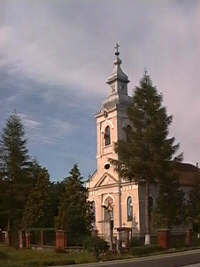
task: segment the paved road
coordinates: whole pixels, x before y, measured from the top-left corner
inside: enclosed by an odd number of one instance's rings
[[[198,264],[194,264],[185,266],[186,267],[200,267],[200,263],[196,263]]]
[[[99,266],[110,267],[110,266],[117,267],[179,267],[183,266],[188,267],[200,267],[200,250],[192,250],[194,251],[189,251],[170,254],[161,255],[145,257],[140,258],[136,259],[123,260],[106,262],[89,264],[73,265],[70,266],[72,267],[95,267]]]

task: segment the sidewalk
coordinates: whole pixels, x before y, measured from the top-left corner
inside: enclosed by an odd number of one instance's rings
[[[154,260],[165,259],[175,257],[183,256],[187,255],[191,255],[200,254],[200,249],[194,249],[196,250],[192,250],[180,252],[176,252],[164,254],[162,254],[150,256],[135,258],[119,260],[115,260],[102,262],[95,263],[79,264],[72,265],[58,266],[51,266],[54,267],[85,267],[106,266],[116,265],[120,264],[133,263],[139,263]]]

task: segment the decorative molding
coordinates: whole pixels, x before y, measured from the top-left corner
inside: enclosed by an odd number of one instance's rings
[[[109,185],[110,187],[110,185],[118,183],[118,182],[112,175],[107,172],[105,172],[98,181],[95,185],[94,188],[103,186],[107,185],[105,186]],[[103,183],[106,179],[106,177],[108,181],[107,181],[108,183],[103,185]]]
[[[114,205],[115,201],[115,200],[112,194],[109,193],[104,196],[103,197],[103,201],[102,205],[105,205],[105,202],[108,197],[112,198],[113,202]]]
[[[112,130],[114,128],[113,124],[110,119],[106,119],[105,122],[106,122],[104,127],[101,127],[101,133],[102,133],[106,132],[104,131],[107,126],[112,126],[111,127]],[[108,125],[108,124],[109,124],[110,125]]]

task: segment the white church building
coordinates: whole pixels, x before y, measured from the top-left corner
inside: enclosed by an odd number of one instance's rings
[[[92,201],[95,211],[95,227],[99,235],[109,239],[110,227],[110,220],[112,220],[114,237],[117,237],[117,228],[131,229],[133,234],[136,235],[143,236],[145,232],[144,213],[144,203],[145,190],[143,185],[139,185],[133,182],[130,182],[121,178],[110,163],[109,158],[117,159],[118,157],[114,149],[114,144],[120,139],[126,138],[127,131],[125,129],[130,127],[128,118],[126,113],[127,107],[133,99],[128,94],[128,85],[129,81],[128,77],[121,68],[122,61],[119,57],[118,44],[116,47],[113,72],[106,82],[110,88],[108,96],[103,103],[100,111],[96,114],[97,130],[97,170],[87,182],[87,187],[89,191],[89,201]],[[197,168],[190,164],[180,164],[180,171],[182,174],[181,182],[186,191],[190,188],[194,178],[194,172]],[[153,205],[156,195],[155,187],[150,186],[151,206]]]

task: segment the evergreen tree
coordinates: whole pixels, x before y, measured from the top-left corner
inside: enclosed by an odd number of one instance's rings
[[[31,163],[29,159],[28,150],[26,146],[27,140],[26,142],[24,128],[19,116],[14,112],[8,119],[5,127],[1,136],[0,145],[0,156],[1,192],[1,215],[7,218],[7,229],[12,230],[15,226],[20,224],[23,210],[25,203],[28,191],[30,187],[31,182],[30,173],[30,169]]]
[[[194,226],[194,230],[200,232],[200,184],[198,184],[193,187],[193,189],[189,192],[189,196],[187,200],[186,209],[186,221],[189,227]]]
[[[162,179],[159,184],[159,192],[157,197],[155,206],[153,210],[153,223],[155,227],[160,228],[170,228],[174,225],[182,224],[185,218],[185,208],[184,193],[181,189],[180,191],[180,186],[178,180],[178,178],[175,172],[168,172],[170,173],[166,173],[162,174],[165,175],[165,179]]]
[[[36,162],[33,163],[32,172],[33,176],[34,186],[28,197],[25,208],[22,222],[23,228],[38,227],[42,227],[53,226],[51,221],[55,219],[52,215],[50,204],[50,183],[48,171],[44,168],[43,168]]]
[[[58,215],[59,211],[59,207],[61,200],[62,197],[65,191],[65,182],[63,181],[59,182],[54,182],[50,184],[49,195],[49,205],[51,208],[51,215],[52,213],[51,224],[49,225],[55,226],[55,219]],[[50,218],[49,219],[50,221]]]
[[[62,229],[66,231],[68,240],[69,240],[70,244],[80,244],[82,238],[88,234],[90,230],[93,218],[91,213],[90,204],[87,200],[88,195],[87,190],[83,185],[82,177],[81,176],[77,164],[75,164],[70,172],[70,176],[65,179],[65,190],[60,200],[59,214],[58,214],[56,226],[57,226],[57,229]]]
[[[157,182],[163,177],[163,174],[171,171],[173,156],[179,147],[179,144],[174,145],[175,138],[168,138],[169,126],[172,121],[172,116],[168,116],[166,112],[166,108],[162,106],[162,95],[158,93],[156,87],[153,85],[149,76],[146,72],[140,82],[140,86],[135,89],[132,103],[128,108],[127,113],[131,126],[128,133],[127,140],[120,140],[116,145],[116,151],[119,156],[119,160],[110,160],[115,166],[121,177],[126,179],[133,180],[138,183],[145,183],[145,222],[146,226],[145,243],[146,245],[150,243],[150,233],[149,210],[149,184]],[[181,155],[176,158],[181,160]]]

